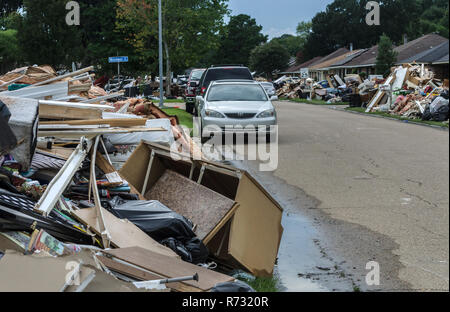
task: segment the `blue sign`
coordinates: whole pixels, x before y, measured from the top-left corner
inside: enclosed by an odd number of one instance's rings
[[[115,63],[128,62],[128,56],[119,56],[121,57],[117,56],[119,57],[109,57],[109,63]]]

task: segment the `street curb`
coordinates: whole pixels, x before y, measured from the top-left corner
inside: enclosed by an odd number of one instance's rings
[[[343,107],[347,105],[348,104],[344,104],[338,105],[333,103],[327,104],[317,104],[301,102],[298,102],[290,100],[278,100],[278,102],[287,102],[295,104],[301,104],[314,106],[323,107],[328,107],[332,106]]]
[[[428,127],[436,129],[445,131],[449,132],[449,128],[444,127],[435,125],[431,125],[407,120],[403,120],[372,114],[363,113],[354,111],[347,110],[344,108],[342,108],[334,106],[333,108],[330,107],[328,108],[332,109],[344,112],[349,113],[366,116],[371,117],[386,119],[408,124],[412,124],[422,126]]]

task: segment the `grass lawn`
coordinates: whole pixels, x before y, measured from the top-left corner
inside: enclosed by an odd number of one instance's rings
[[[186,102],[182,99],[167,99],[163,101],[166,103],[184,103]]]
[[[257,278],[253,281],[248,283],[255,291],[260,292],[277,292],[279,291],[277,287],[277,280],[273,278]]]
[[[405,118],[400,116],[394,115],[388,114],[390,113],[380,112],[372,112],[366,114],[375,115],[391,118],[393,118],[399,120],[424,124],[442,127],[446,128],[450,128],[449,127],[448,123],[439,122],[433,121],[423,121],[420,119]],[[365,113],[366,109],[367,108],[357,107],[348,107],[350,108],[346,108],[346,110],[358,112],[363,113]]]
[[[285,101],[290,101],[295,102],[308,104],[315,105],[329,105],[333,106],[338,105],[349,105],[349,104],[344,102],[328,103],[326,101],[320,100],[311,100],[295,98],[296,99],[280,98],[280,100]]]
[[[253,281],[250,281],[244,278],[238,278],[241,280],[246,283],[254,289],[255,291],[260,292],[279,292],[279,290],[277,286],[278,282],[277,278],[271,277],[273,278],[257,278]]]
[[[181,125],[185,126],[190,129],[194,128],[193,127],[193,116],[185,111],[180,109],[174,108],[166,108],[161,110],[165,111],[164,112],[172,116],[174,115],[178,116],[179,121]]]

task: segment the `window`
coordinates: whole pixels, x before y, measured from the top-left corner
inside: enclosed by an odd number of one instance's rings
[[[257,85],[250,85],[228,84],[222,85],[215,85],[210,89],[207,100],[211,102],[218,101],[269,101],[264,91],[261,86]]]

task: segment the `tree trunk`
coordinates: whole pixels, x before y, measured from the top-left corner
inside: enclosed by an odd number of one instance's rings
[[[166,56],[166,83],[167,81],[166,88],[166,97],[171,96],[171,86],[172,82],[171,75],[171,68],[169,50],[167,45],[164,41],[164,45]]]

